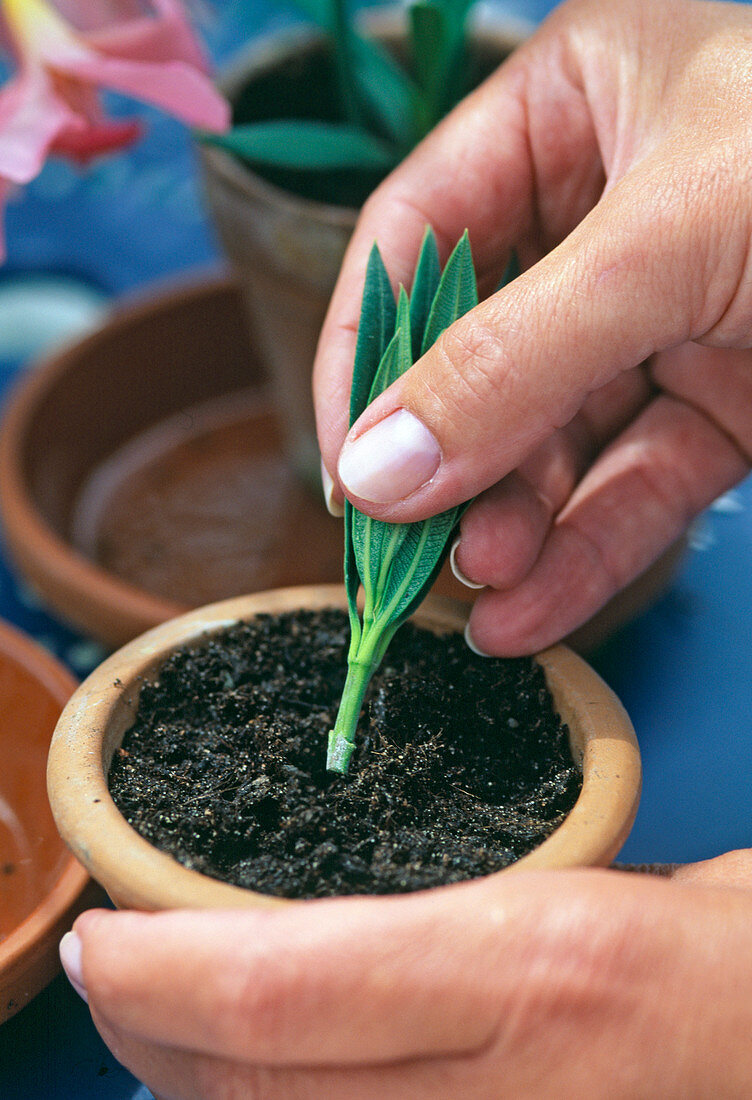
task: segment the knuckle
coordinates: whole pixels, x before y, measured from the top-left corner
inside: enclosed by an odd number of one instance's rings
[[[444,412],[460,426],[470,422],[476,423],[487,416],[489,406],[495,402],[509,372],[509,364],[499,339],[487,325],[474,321],[456,323],[446,330],[437,343],[434,361],[437,366],[436,372],[430,372],[427,381],[437,399],[445,406]]]

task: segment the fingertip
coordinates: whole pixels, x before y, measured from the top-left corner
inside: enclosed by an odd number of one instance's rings
[[[70,983],[82,999],[88,1003],[88,995],[84,980],[82,966],[82,941],[76,931],[71,930],[62,937],[59,946],[60,961],[64,971]]]
[[[342,518],[344,515],[344,505],[340,494],[336,487],[333,479],[325,465],[322,458],[321,463],[321,477],[323,494],[326,507],[329,514],[336,518]]]
[[[489,657],[492,655],[481,648],[475,640],[472,633],[470,621],[466,625],[464,633],[465,641],[468,647],[472,652],[481,657]]]
[[[458,581],[470,589],[477,590],[484,588],[485,584],[475,582],[468,578],[457,563],[456,556],[461,540],[461,535],[457,535],[452,545],[449,556],[450,567],[453,574]]]

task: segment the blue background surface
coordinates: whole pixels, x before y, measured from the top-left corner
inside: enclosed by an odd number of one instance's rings
[[[752,555],[752,479],[720,501],[696,526],[684,565],[669,592],[652,609],[622,631],[595,655],[593,663],[621,697],[638,731],[644,762],[644,791],[636,825],[621,857],[628,862],[689,861],[752,844],[752,736],[752,589],[749,578]],[[128,154],[108,159],[83,175],[60,163],[51,163],[22,196],[14,199],[7,213],[8,262],[0,271],[0,334],[5,334],[5,359],[0,347],[0,391],[18,370],[28,369],[25,354],[56,335],[40,328],[41,287],[26,297],[30,316],[13,313],[18,323],[8,324],[3,308],[29,277],[42,277],[58,296],[67,288],[71,296],[59,319],[59,334],[71,333],[97,317],[112,297],[183,271],[215,263],[219,253],[202,209],[190,141],[183,128],[149,109],[135,108],[148,125],[146,137]],[[116,1063],[94,1032],[87,1010],[61,976],[16,1018],[0,1027],[0,1096],[5,1100],[147,1100],[150,1094]],[[28,630],[82,675],[97,662],[103,651],[57,623],[9,573],[0,548],[0,615]],[[213,58],[221,64],[249,37],[290,20],[291,13],[264,3],[217,0],[214,19],[204,28]],[[503,6],[513,14],[536,21],[555,5],[544,0],[521,0]],[[134,114],[133,104],[116,103],[116,109]]]

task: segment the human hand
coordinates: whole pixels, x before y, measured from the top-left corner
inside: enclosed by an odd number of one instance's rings
[[[387,899],[342,899],[261,911],[175,912],[153,915],[92,911],[74,925],[82,953],[68,938],[64,950],[73,977],[86,986],[95,1023],[116,1056],[163,1100],[293,1100],[403,1100],[499,1100],[526,1097],[686,1097],[747,1095],[752,1072],[752,857],[741,852],[679,871],[677,883],[612,871],[520,872],[427,894]]]
[[[358,507],[382,520],[412,521],[481,494],[464,516],[454,561],[462,574],[483,588],[469,620],[472,642],[482,651],[510,655],[537,650],[569,633],[648,566],[717,495],[746,475],[752,453],[752,285],[749,273],[752,232],[752,11],[744,5],[674,0],[570,0],[394,172],[363,208],[322,333],[313,377],[320,445],[336,502],[345,490]],[[433,349],[367,409],[347,438],[347,401],[365,264],[375,239],[396,282],[408,279],[427,222],[446,251],[468,226],[483,293],[492,293],[514,247],[525,273],[451,327]]]

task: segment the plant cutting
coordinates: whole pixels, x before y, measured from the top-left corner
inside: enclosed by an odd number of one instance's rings
[[[438,572],[465,504],[417,523],[397,524],[382,522],[361,513],[347,500],[345,504],[345,577],[351,632],[347,677],[337,719],[329,738],[327,765],[331,770],[346,773],[354,747],[355,729],[366,688],[396,630],[422,601]],[[429,227],[425,235],[410,296],[402,286],[395,305],[388,275],[376,245],[372,251],[367,269],[351,389],[350,426],[358,419],[366,407],[432,346],[446,328],[478,303],[477,286],[467,232],[456,246],[442,275],[434,233]],[[361,620],[356,599],[362,584],[366,601]]]

